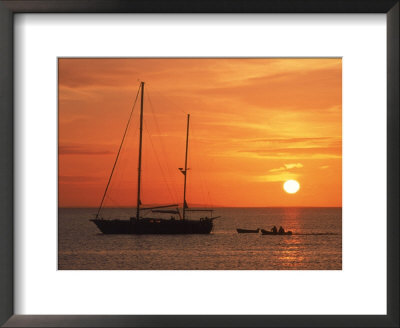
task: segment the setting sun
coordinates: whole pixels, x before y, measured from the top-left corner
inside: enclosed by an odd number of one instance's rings
[[[300,185],[298,181],[294,180],[288,180],[284,183],[283,187],[286,192],[292,194],[296,193],[300,188]]]

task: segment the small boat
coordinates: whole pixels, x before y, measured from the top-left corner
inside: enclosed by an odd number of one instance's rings
[[[292,231],[287,231],[282,233],[269,231],[262,229],[261,230],[262,235],[292,235]]]
[[[255,229],[257,230],[242,229],[238,229],[240,228],[236,229],[238,233],[259,233],[260,229],[260,228]]]

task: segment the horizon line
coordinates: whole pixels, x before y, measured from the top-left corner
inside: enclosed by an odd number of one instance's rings
[[[192,206],[188,208],[210,208],[210,210],[212,210],[218,208],[342,208],[342,206],[202,206],[198,205],[196,206]],[[115,207],[107,206],[102,208],[104,209],[123,209],[121,208],[127,209],[131,208],[136,210],[136,206],[119,206]],[[98,207],[90,206],[58,206],[59,210],[61,208],[91,208],[98,209]],[[180,205],[179,209],[183,208]]]

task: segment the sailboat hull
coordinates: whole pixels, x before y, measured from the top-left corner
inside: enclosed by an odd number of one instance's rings
[[[212,231],[213,225],[213,220],[208,218],[197,220],[173,220],[159,219],[121,220],[117,219],[113,220],[95,219],[91,220],[99,229],[103,234],[208,234]]]

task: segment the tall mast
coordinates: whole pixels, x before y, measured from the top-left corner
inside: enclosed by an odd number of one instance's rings
[[[190,114],[188,114],[187,117],[187,129],[186,142],[185,161],[185,166],[183,171],[184,177],[184,184],[183,203],[183,221],[185,218],[185,211],[187,207],[186,198],[186,186],[187,170],[187,165],[188,147],[189,130],[189,126]]]
[[[119,147],[117,155],[115,159],[113,167],[107,184],[100,204],[98,211],[96,215],[96,219],[98,218],[107,193],[109,187],[113,176],[114,171],[116,167],[121,151],[130,123],[132,116],[138,97],[140,90],[140,86],[139,86],[134,103],[132,107],[128,121],[123,135],[121,143]]]
[[[138,167],[138,176],[137,197],[137,203],[136,220],[139,220],[140,208],[141,203],[140,198],[141,177],[142,152],[142,142],[143,122],[143,112],[144,92],[144,82],[141,82],[141,99],[140,120],[140,129],[139,146]]]

